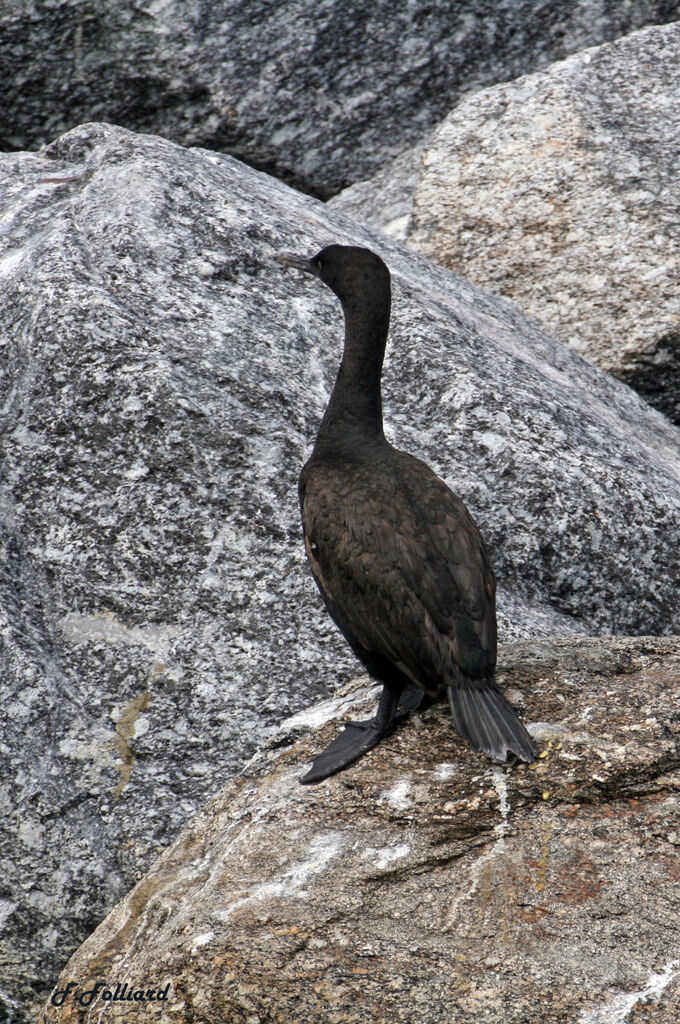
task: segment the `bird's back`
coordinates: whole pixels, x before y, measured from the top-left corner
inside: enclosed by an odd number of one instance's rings
[[[495,581],[480,533],[462,501],[421,461],[384,443],[369,448],[314,452],[300,477],[300,499],[307,552],[313,573],[329,611],[360,657],[366,652],[385,659],[428,692],[435,693],[462,680],[487,680],[493,676],[496,652]]]

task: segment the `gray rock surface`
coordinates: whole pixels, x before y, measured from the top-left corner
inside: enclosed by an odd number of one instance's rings
[[[680,24],[646,29],[609,44],[576,55],[546,71],[480,92],[460,104],[446,119],[422,154],[418,151],[372,181],[353,186],[332,202],[338,208],[404,239],[418,251],[516,303],[554,335],[603,368],[626,381],[675,422],[680,422],[680,197],[677,186],[680,169]]]
[[[280,721],[348,680],[357,667],[325,613],[303,562],[295,483],[328,396],[340,356],[341,308],[327,290],[272,263],[279,250],[310,252],[333,240],[373,245],[394,272],[395,305],[384,392],[389,437],[429,461],[467,501],[488,539],[500,582],[501,636],[680,630],[677,585],[680,557],[680,434],[627,389],[546,336],[510,306],[230,158],[91,124],[71,131],[40,154],[15,154],[0,159],[0,189],[6,198],[0,233],[1,430],[4,461],[0,502],[3,535],[0,588],[5,725],[2,730],[0,892],[6,928],[0,970],[7,1003],[29,1003],[46,990],[71,952],[220,783],[228,779]]]
[[[564,56],[646,25],[680,17],[678,0],[577,0],[468,0],[454,4],[415,4],[408,0],[376,0],[348,3],[339,0],[194,0],[190,5],[180,0],[52,0],[48,3],[25,2],[0,4],[0,149],[31,149],[83,121],[103,120],[162,135],[185,145],[200,145],[226,151],[322,197],[377,171],[405,149],[420,142],[466,92],[541,68]]]
[[[57,987],[77,982],[76,998],[98,981],[168,988],[168,1001],[144,1009],[162,1022],[356,1024],[381,1021],[435,1024],[610,1024],[642,1020],[667,1024],[680,1018],[680,920],[677,914],[680,831],[680,638],[563,640],[505,645],[500,652],[501,679],[524,711],[542,752],[536,765],[512,769],[493,768],[456,738],[442,704],[406,724],[359,763],[314,789],[297,785],[301,768],[339,726],[338,716],[365,716],[368,710],[360,682],[332,703],[289,721],[272,748],[258,753],[239,777],[204,810],[69,962]],[[61,1009],[47,1005],[43,1024],[80,1024],[131,1019],[128,1005],[96,998],[86,1009],[70,995]]]
[[[409,149],[370,178],[354,183],[326,201],[329,208],[342,213],[398,241],[403,241],[411,245],[410,235],[412,228],[414,197],[422,171],[423,143]],[[437,254],[432,254],[429,258],[438,263]]]

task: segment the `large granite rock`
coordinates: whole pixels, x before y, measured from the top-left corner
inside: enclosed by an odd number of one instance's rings
[[[371,181],[355,185],[334,201],[335,207],[385,229],[422,253],[516,303],[552,333],[604,369],[625,380],[674,421],[680,422],[680,201],[678,190],[680,24],[647,29],[572,57],[546,71],[480,92],[461,103],[446,119],[423,152],[412,153]]]
[[[135,1006],[135,1011],[172,1024],[303,1021],[307,1024],[367,1024],[378,1021],[432,1024],[612,1024],[625,1021],[672,1022],[680,1017],[680,924],[676,911],[680,836],[680,639],[565,640],[505,646],[500,652],[501,678],[524,710],[542,750],[540,760],[529,768],[492,768],[452,734],[447,708],[440,705],[407,724],[348,771],[313,789],[296,784],[303,763],[338,727],[337,714],[364,716],[368,710],[356,685],[332,705],[296,717],[195,820],[69,962],[56,986],[55,1000],[73,983],[61,1007],[47,1003],[43,1024],[130,1020],[130,1002],[103,999],[99,988],[84,1006],[97,981],[113,995],[118,982],[130,991],[160,989],[168,1000]],[[325,714],[332,720],[317,733]]]
[[[680,630],[677,584],[680,562],[680,434],[630,392],[539,331],[510,306],[229,158],[94,124],[70,132],[40,154],[15,154],[0,159],[0,189],[6,198],[0,229],[0,296],[3,477],[0,497],[3,537],[0,588],[3,680],[1,898],[7,932],[0,963],[6,999],[29,1003],[48,987],[67,957],[223,780],[227,780],[281,720],[348,680],[357,667],[326,615],[302,559],[295,482],[324,407],[340,356],[341,307],[326,289],[273,263],[272,255],[283,249],[311,252],[334,239],[378,248],[395,273],[394,323],[384,380],[388,433],[399,445],[424,456],[466,498],[488,539],[500,581],[501,636]]]
[[[463,3],[424,5],[405,0],[271,2],[267,0],[137,0],[52,0],[48,3],[4,4],[0,13],[0,149],[32,148],[83,121],[104,120],[159,134],[185,145],[201,145],[225,151],[323,197],[375,172],[405,148],[418,142],[446,115],[465,92],[541,68],[566,55],[646,25],[680,17],[678,0],[629,0],[623,5],[601,0],[521,0],[467,0]]]

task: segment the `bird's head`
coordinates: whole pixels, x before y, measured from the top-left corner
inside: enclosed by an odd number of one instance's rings
[[[340,299],[343,303],[375,291],[385,289],[389,295],[390,281],[389,271],[383,260],[369,249],[351,246],[331,245],[326,247],[314,256],[310,258],[284,253],[275,257],[279,263],[313,274],[329,287]]]

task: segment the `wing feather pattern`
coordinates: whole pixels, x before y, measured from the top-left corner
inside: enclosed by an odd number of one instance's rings
[[[495,580],[479,531],[464,505],[423,462],[391,448],[389,478],[382,475],[380,462],[354,464],[350,474],[337,456],[326,460],[313,457],[304,469],[299,486],[306,546],[311,568],[328,610],[352,646],[386,659],[431,694],[464,680],[488,679],[494,673],[496,653]],[[351,478],[351,493],[345,484]]]

